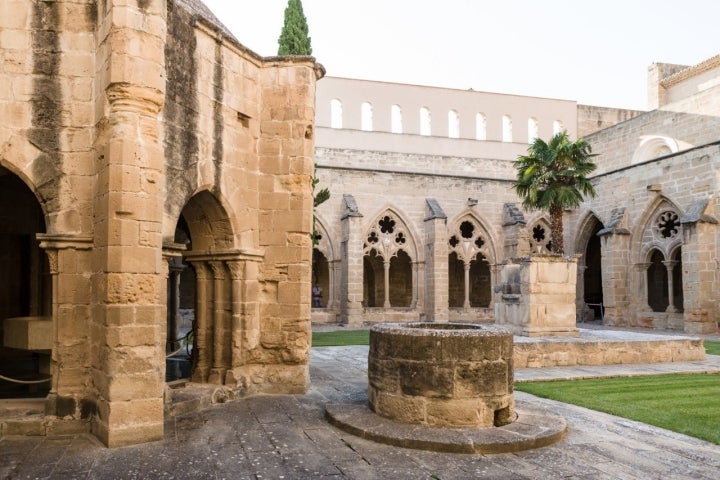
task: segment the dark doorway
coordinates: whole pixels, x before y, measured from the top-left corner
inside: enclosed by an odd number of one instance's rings
[[[51,315],[52,289],[47,256],[40,247],[36,235],[46,231],[42,209],[34,194],[21,179],[5,168],[0,167],[0,273],[0,360],[0,375],[22,381],[37,380],[50,375],[50,364],[51,344],[38,348],[36,343],[29,338],[25,341],[15,336],[15,326],[34,317],[45,322],[52,322]],[[43,397],[49,392],[50,382],[28,385],[16,383],[6,380],[0,380],[0,398]],[[5,324],[10,330],[5,333]]]
[[[597,221],[587,244],[584,259],[586,268],[583,275],[584,287],[584,302],[593,311],[595,320],[603,318],[603,314],[602,310],[603,306],[602,273],[601,244],[601,239],[597,234],[604,227]]]

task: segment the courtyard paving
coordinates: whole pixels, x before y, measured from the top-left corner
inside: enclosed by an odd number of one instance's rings
[[[331,403],[364,403],[366,399],[367,346],[313,348],[311,363],[312,387],[305,396],[258,396],[220,405],[167,420],[165,441],[108,450],[90,435],[43,437],[7,437],[0,439],[0,479],[293,479],[473,479],[717,479],[720,471],[720,446],[629,420],[516,392],[518,405],[532,405],[563,416],[567,420],[569,432],[566,438],[553,446],[510,454],[482,455],[436,453],[377,444],[345,433],[329,425],[324,419],[324,405]],[[516,378],[567,378],[612,375],[629,375],[684,371],[720,372],[720,357],[708,356],[708,361],[670,364],[516,370]]]

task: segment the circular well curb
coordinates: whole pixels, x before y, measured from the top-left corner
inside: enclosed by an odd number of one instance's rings
[[[450,453],[493,454],[515,452],[547,446],[560,441],[567,434],[567,424],[564,418],[525,406],[517,409],[518,419],[509,425],[500,427],[478,428],[444,428],[402,423],[379,416],[373,412],[364,404],[330,404],[325,406],[325,417],[333,425],[353,435],[380,443],[401,447]]]

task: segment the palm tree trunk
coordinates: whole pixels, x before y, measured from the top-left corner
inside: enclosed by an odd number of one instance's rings
[[[563,212],[562,206],[552,206],[549,211],[550,215],[552,252],[560,255],[564,254]]]

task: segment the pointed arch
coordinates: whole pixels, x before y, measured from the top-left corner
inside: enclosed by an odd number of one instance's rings
[[[638,268],[638,279],[640,290],[645,293],[640,308],[649,308],[653,312],[666,312],[674,314],[682,311],[682,257],[677,255],[682,246],[682,227],[680,221],[684,211],[667,196],[657,195],[648,205],[635,226],[631,246],[631,259]],[[676,255],[676,260],[671,256]]]
[[[332,261],[336,259],[336,247],[327,227],[329,224],[321,214],[317,213],[315,215],[315,230],[320,236],[316,245],[315,248],[322,252],[329,261]]]
[[[450,308],[488,308],[492,301],[492,290],[493,280],[490,265],[496,263],[492,239],[487,228],[474,211],[466,210],[457,217],[451,224],[448,230],[448,303]]]
[[[581,219],[578,224],[577,233],[575,238],[574,251],[577,254],[583,254],[591,237],[596,234],[597,226],[604,227],[604,224],[600,218],[600,216],[590,209],[581,215]]]
[[[329,308],[333,306],[335,295],[335,281],[333,267],[333,263],[335,259],[335,249],[324,220],[316,214],[315,225],[315,229],[318,235],[316,243],[313,247],[311,281],[312,285],[311,292],[313,308]]]
[[[588,315],[595,319],[604,319],[604,302],[602,278],[602,265],[601,242],[597,233],[605,227],[599,218],[593,211],[587,211],[580,222],[575,241],[575,253],[581,255],[578,267],[576,304],[579,319],[584,321]]]
[[[497,249],[499,242],[495,240],[488,227],[489,223],[485,221],[476,211],[471,208],[467,208],[452,220],[448,222],[448,237],[453,236],[452,232],[459,228],[463,221],[468,220],[474,223],[479,230],[484,240],[485,244],[480,250],[488,262],[493,263],[497,263],[502,255]]]
[[[632,231],[631,248],[631,259],[635,262],[648,262],[649,252],[653,247],[659,249],[667,258],[670,251],[682,242],[682,233],[679,221],[677,223],[678,228],[676,232],[667,236],[659,231],[660,223],[664,221],[658,217],[666,211],[671,211],[680,218],[684,213],[678,204],[665,195],[657,195],[647,206],[639,218]]]
[[[381,208],[376,216],[372,217],[372,221],[366,223],[364,227],[365,237],[365,241],[373,229],[377,230],[381,229],[378,222],[386,216],[390,216],[399,221],[399,226],[405,236],[405,242],[401,244],[402,249],[409,255],[412,261],[422,261],[422,250],[418,248],[419,243],[418,240],[420,237],[413,227],[413,223],[404,215],[400,209],[392,205],[387,205]]]
[[[526,226],[531,252],[546,252],[551,251],[551,230],[549,218],[546,214],[541,214],[527,222]]]
[[[418,259],[417,236],[412,230],[409,222],[392,207],[386,207],[376,216],[372,222],[366,225],[363,248],[363,275],[364,285],[363,302],[365,307],[400,308],[414,307],[417,303],[418,293]]]

